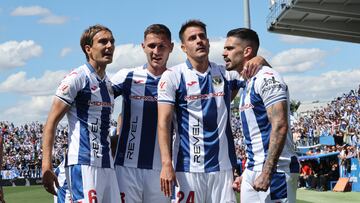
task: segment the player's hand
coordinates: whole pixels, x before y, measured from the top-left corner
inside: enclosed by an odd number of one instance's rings
[[[264,191],[264,192],[268,190],[269,186],[270,186],[271,174],[268,174],[263,172],[255,179],[254,184],[253,186],[254,190],[259,191]]]
[[[236,177],[232,185],[232,187],[234,191],[239,193],[241,190],[242,176],[237,176],[239,177]]]
[[[267,63],[264,58],[260,56],[257,56],[253,58],[245,63],[242,71],[241,74],[244,78],[244,79],[248,79],[255,75],[259,70],[262,66],[263,65],[267,64]]]
[[[175,172],[171,164],[169,165],[163,165],[162,169],[161,170],[160,177],[161,191],[164,192],[165,196],[167,197],[171,197],[172,193],[172,189],[174,184],[177,185],[176,181],[176,177]]]
[[[59,183],[57,177],[54,172],[51,169],[44,171],[42,179],[43,185],[46,191],[54,195],[57,195],[54,187],[54,183],[57,188],[59,188]]]

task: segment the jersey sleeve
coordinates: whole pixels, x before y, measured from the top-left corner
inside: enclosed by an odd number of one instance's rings
[[[116,73],[111,79],[113,92],[114,92],[114,96],[115,98],[123,94],[124,84],[126,78],[130,70],[128,69],[122,69]]]
[[[171,70],[166,70],[162,75],[160,80],[158,84],[158,103],[167,103],[174,104],[175,102],[176,91],[177,87],[176,82],[177,80],[175,72]]]
[[[266,108],[278,102],[283,101],[288,99],[288,88],[283,79],[277,72],[272,69],[268,68],[264,68],[264,69],[260,71],[255,82],[255,86],[256,92],[258,92],[262,99]]]
[[[74,70],[63,79],[60,84],[56,92],[56,97],[57,97],[68,105],[72,105],[73,102],[79,91],[83,88],[83,84],[81,80],[82,77],[80,76],[82,73],[75,70]]]

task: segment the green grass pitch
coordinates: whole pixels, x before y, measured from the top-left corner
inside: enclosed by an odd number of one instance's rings
[[[49,203],[53,202],[53,198],[50,194],[46,192],[42,186],[33,186],[29,187],[21,186],[15,187],[4,187],[5,199],[7,203]],[[346,193],[338,192],[320,192],[308,190],[300,189],[297,192],[297,203],[340,203],[338,202],[345,203],[360,203],[360,192],[344,192]]]

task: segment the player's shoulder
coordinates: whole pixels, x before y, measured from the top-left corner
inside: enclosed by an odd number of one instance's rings
[[[121,69],[114,74],[111,78],[110,80],[114,83],[116,83],[125,79],[129,74],[129,73],[133,72],[139,68],[137,67],[133,68],[125,68]]]
[[[188,66],[184,63],[183,63],[170,67],[168,67],[164,73],[162,74],[165,75],[163,74],[168,75],[178,75],[185,71],[187,67]]]
[[[85,64],[72,70],[63,78],[63,81],[67,81],[69,82],[73,81],[77,81],[81,80],[85,78],[87,74],[86,66]]]
[[[280,74],[274,69],[267,66],[262,66],[256,75],[257,78],[265,78],[280,77]]]

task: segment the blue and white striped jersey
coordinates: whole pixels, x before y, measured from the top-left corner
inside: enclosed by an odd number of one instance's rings
[[[155,76],[149,72],[145,65],[134,69],[125,69],[121,70],[115,75],[112,78],[114,93],[115,97],[122,95],[123,97],[122,126],[115,157],[115,165],[144,169],[150,169],[161,170],[161,164],[159,146],[157,140],[157,87],[160,77],[161,76]]]
[[[289,105],[289,95],[288,88],[283,79],[275,70],[265,66],[263,66],[256,75],[249,79],[246,85],[246,87],[241,94],[239,111],[242,124],[243,132],[245,139],[247,157],[246,166],[249,169],[255,171],[261,171],[267,157],[269,145],[271,129],[271,124],[268,117],[266,109],[270,106],[281,101],[287,101],[288,105]],[[289,127],[284,148],[280,156],[277,167],[277,172],[298,172],[298,164],[295,152],[292,138]],[[288,116],[288,120],[290,123],[290,119]],[[288,107],[288,113],[289,112],[289,106]]]
[[[87,63],[74,70],[63,79],[56,93],[57,97],[70,106],[70,110],[67,112],[67,116],[69,125],[68,145],[68,151],[66,161],[66,166],[78,164],[85,165],[89,165],[104,168],[113,168],[113,160],[111,156],[109,134],[111,114],[113,110],[114,98],[112,91],[110,79],[105,75],[104,79],[100,79],[91,65]]]
[[[211,172],[231,169],[236,163],[236,159],[234,143],[231,130],[230,119],[230,103],[232,90],[238,89],[244,85],[238,73],[234,71],[226,71],[225,68],[214,63],[210,63],[208,69],[205,73],[200,73],[194,69],[188,59],[185,63],[181,64],[171,68],[164,72],[159,83],[158,89],[159,103],[169,103],[174,105],[175,111],[174,119],[175,137],[173,153],[174,166],[176,171],[187,172]]]

